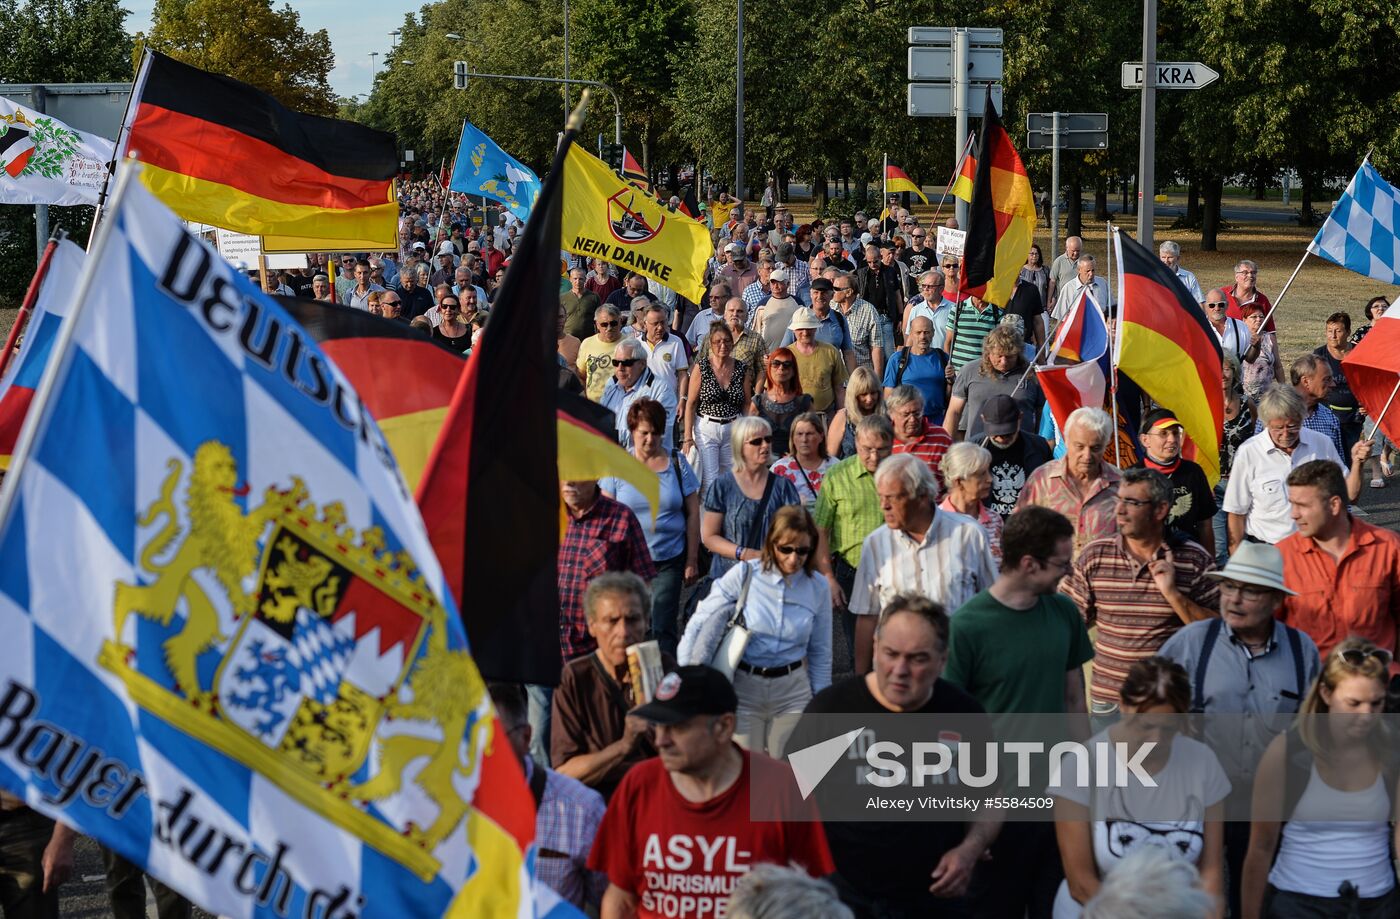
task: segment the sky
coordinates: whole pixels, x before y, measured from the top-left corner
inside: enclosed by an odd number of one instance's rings
[[[401,26],[405,13],[419,10],[421,3],[393,4],[369,0],[295,0],[289,4],[299,13],[302,28],[310,32],[323,28],[328,31],[336,59],[330,78],[332,90],[343,97],[361,93],[368,94],[372,85],[371,52],[380,53],[376,63],[382,68],[385,54],[393,40],[389,33]],[[150,30],[154,0],[128,0],[124,5],[130,12],[125,22],[130,33]],[[280,7],[288,0],[274,0],[274,7]]]

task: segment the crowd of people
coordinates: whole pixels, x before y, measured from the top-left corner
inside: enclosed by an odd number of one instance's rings
[[[1385,487],[1393,445],[1367,431],[1341,361],[1388,303],[1373,298],[1358,329],[1345,311],[1327,317],[1324,344],[1290,360],[1281,352],[1254,261],[1240,260],[1231,282],[1204,289],[1168,241],[1159,256],[1198,303],[1222,342],[1225,410],[1218,484],[1193,461],[1171,404],[1143,404],[1139,429],[1125,432],[1103,407],[1083,406],[1055,425],[1031,368],[1085,290],[1114,318],[1108,286],[1076,236],[1047,264],[1035,245],[1006,305],[960,293],[957,260],[909,210],[798,225],[781,201],[754,213],[729,200],[726,221],[715,223],[703,303],[600,260],[561,255],[558,382],[613,411],[618,442],[660,479],[656,505],[624,479],[560,483],[566,522],[558,560],[562,670],[557,686],[492,685],[490,694],[537,803],[537,873],[566,900],[605,917],[1185,917],[1380,917],[1400,914],[1391,852],[1397,755],[1382,720],[1334,733],[1292,724],[1296,714],[1385,712],[1400,622],[1400,538],[1351,512],[1363,486]],[[1175,820],[1117,832],[1093,793],[1052,787],[1054,820],[923,824],[824,822],[813,803],[792,795],[758,803],[749,791],[792,779],[782,762],[807,714],[1060,715],[1070,736],[1141,746],[1149,735],[1160,743],[1144,765],[1163,784],[1185,785],[1199,806]],[[487,322],[521,225],[504,209],[495,220],[431,180],[403,185],[399,251],[334,257],[277,277],[278,292],[333,301],[414,325],[448,348],[469,353]],[[1151,718],[1189,713],[1252,716],[1249,731],[1193,738]],[[665,676],[646,698],[628,648],[655,640]],[[141,874],[113,861],[113,903],[132,916]],[[1258,816],[1256,799],[1288,784],[1296,795],[1293,819]],[[188,905],[161,887],[161,917],[188,915]],[[0,795],[0,821],[31,814]],[[1336,787],[1359,763],[1366,787]],[[1326,824],[1339,809],[1362,817]]]

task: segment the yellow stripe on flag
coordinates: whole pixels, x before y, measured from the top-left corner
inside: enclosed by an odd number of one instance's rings
[[[252,235],[273,235],[296,236],[322,240],[369,240],[375,243],[365,249],[397,249],[398,206],[391,196],[383,205],[343,210],[330,209],[279,202],[253,195],[223,184],[173,172],[148,164],[143,164],[138,175],[143,185],[182,218]]]
[[[1201,373],[1195,362],[1179,343],[1142,324],[1130,321],[1123,323],[1119,370],[1129,376],[1148,395],[1160,401],[1170,393],[1171,410],[1197,448],[1196,460],[1209,482],[1213,487],[1220,479],[1219,429],[1201,385],[1184,386],[1182,380],[1198,381]]]
[[[927,198],[919,187],[911,180],[904,178],[890,178],[886,180],[886,189],[887,193],[909,192],[915,195],[925,204],[929,203]]]
[[[659,503],[659,477],[618,444],[562,417],[557,420],[558,454],[558,473],[560,481],[576,481],[591,480],[611,476],[622,479],[637,488],[650,502],[655,518]]]
[[[575,254],[596,257],[653,279],[694,302],[704,302],[704,273],[711,251],[709,231],[703,224],[678,212],[671,212],[618,176],[608,166],[576,144],[571,144],[566,156],[561,226],[562,248]]]
[[[997,242],[994,277],[987,282],[984,300],[1004,307],[1009,302],[1033,241],[1037,215],[1029,180],[1026,175],[994,167],[990,170],[994,210],[1010,217]]]
[[[411,493],[416,493],[432,447],[436,441],[447,413],[448,406],[445,405],[378,420],[378,424],[398,464]]]
[[[503,828],[475,808],[470,808],[466,817],[467,837],[473,857],[474,872],[464,882],[444,915],[451,917],[517,917],[533,915],[533,892],[527,887],[529,876],[522,853],[514,838]]]

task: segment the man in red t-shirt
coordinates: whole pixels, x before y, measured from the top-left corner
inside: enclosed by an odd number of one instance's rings
[[[762,754],[745,751],[733,743],[737,698],[728,678],[707,665],[679,667],[661,680],[653,701],[633,711],[654,725],[658,756],[632,767],[614,794],[594,842],[587,867],[607,874],[609,885],[602,902],[601,919],[636,915],[642,919],[718,919],[725,914],[734,883],[755,864],[769,862],[784,865],[795,862],[817,878],[833,873],[834,866],[817,812],[798,797],[790,768]],[[765,820],[755,822],[750,811],[750,789],[758,787]]]
[[[1223,289],[1227,302],[1227,317],[1244,320],[1243,308],[1252,304],[1259,306],[1267,316],[1272,311],[1272,305],[1268,297],[1257,289],[1256,284],[1258,273],[1258,264],[1251,260],[1244,259],[1235,264],[1235,285]],[[1269,316],[1262,331],[1267,332],[1275,331],[1274,320]]]

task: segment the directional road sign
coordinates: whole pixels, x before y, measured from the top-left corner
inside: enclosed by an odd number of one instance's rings
[[[1156,62],[1155,67],[1156,72],[1155,89],[1196,90],[1215,82],[1221,75],[1201,62]],[[1139,62],[1124,62],[1122,66],[1121,83],[1124,89],[1140,89],[1143,84],[1143,64]]]
[[[910,27],[908,31],[908,44],[951,45],[953,41],[953,27]],[[999,28],[967,28],[969,44],[975,46],[1002,45],[1003,41],[1003,30]]]
[[[950,117],[954,116],[952,83],[909,83],[908,88],[908,115],[915,117]],[[974,115],[979,115],[983,109],[985,100],[984,92],[990,87],[992,100],[999,111],[1003,110],[1003,87],[999,84],[975,84],[969,87],[969,105]]]
[[[953,73],[953,47],[909,46],[908,51],[908,80],[951,81]],[[1003,50],[999,47],[969,47],[967,78],[974,82],[993,82],[1003,77]]]

